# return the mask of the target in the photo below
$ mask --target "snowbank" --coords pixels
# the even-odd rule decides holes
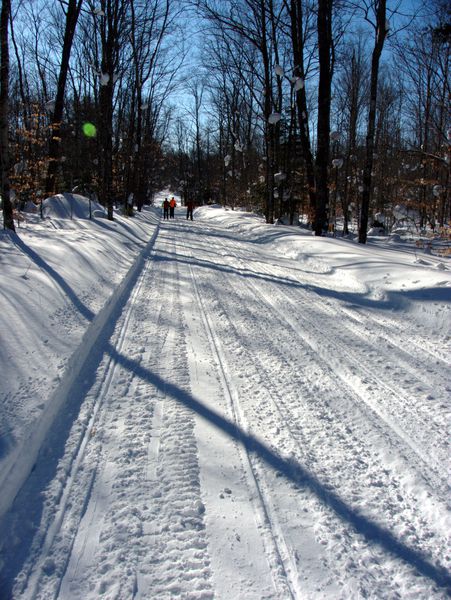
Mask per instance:
[[[98,217],[106,216],[105,208],[97,202],[79,194],[67,193],[63,193],[48,198],[43,201],[43,214],[44,218],[77,219],[89,219],[90,215]]]
[[[62,389],[67,391],[79,372],[80,366],[89,354],[90,333],[98,327],[99,321],[104,322],[115,308],[122,283],[132,276],[158,225],[159,212],[151,207],[129,219],[116,213],[114,221],[90,219],[87,198],[74,194],[57,195],[45,201],[45,221],[32,217],[14,233],[0,231],[0,285],[3,292],[0,325],[2,340],[0,363],[4,373],[1,386],[0,423],[0,517],[8,507],[33,465],[41,444],[61,407]]]

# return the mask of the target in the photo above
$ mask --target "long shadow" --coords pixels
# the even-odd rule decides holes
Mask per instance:
[[[47,263],[17,235],[13,235],[14,244],[19,247],[37,266],[48,274],[68,297],[83,317],[84,316],[89,322],[95,317],[94,313],[83,304],[74,291],[58,272],[57,272]]]
[[[389,291],[385,300],[373,299],[356,292],[338,291],[332,288],[325,288],[309,283],[304,284],[296,280],[260,272],[244,267],[237,268],[220,264],[216,262],[195,257],[186,258],[160,249],[154,259],[161,261],[174,261],[178,263],[196,266],[201,268],[212,269],[225,273],[237,275],[242,277],[271,283],[275,285],[307,290],[322,297],[332,298],[344,303],[358,305],[364,308],[382,310],[402,310],[408,301],[451,302],[451,292],[449,288],[431,287],[418,290],[408,290],[399,292]]]
[[[321,482],[301,465],[285,459],[276,454],[258,439],[242,430],[239,426],[203,404],[192,395],[178,386],[163,379],[134,360],[122,355],[110,345],[108,351],[116,362],[164,392],[234,439],[243,444],[247,451],[258,456],[263,460],[273,469],[299,487],[308,488],[341,518],[349,523],[356,531],[364,536],[369,543],[376,543],[395,556],[401,559],[413,567],[420,573],[435,582],[438,586],[451,588],[451,576],[446,569],[434,565],[418,551],[410,548],[400,541],[388,530],[375,523],[348,506],[336,493],[325,488]]]
[[[274,229],[263,235],[259,232],[257,237],[252,238],[252,233],[247,235],[241,233],[237,234],[234,230],[225,230],[212,224],[204,225],[195,221],[186,225],[177,224],[177,218],[175,222],[167,230],[175,230],[181,232],[185,235],[193,235],[197,237],[199,234],[203,237],[208,237],[221,238],[243,244],[250,244],[258,246],[263,246],[277,238],[293,237],[296,233],[292,231],[285,231],[281,228]]]
[[[386,301],[374,300],[356,292],[341,292],[334,289],[318,287],[311,284],[304,284],[293,279],[271,275],[246,268],[236,268],[220,265],[214,262],[195,257],[191,260],[181,258],[177,255],[177,260],[204,267],[209,267],[224,271],[271,282],[277,284],[307,289],[324,297],[330,297],[348,303],[355,303],[367,308],[379,308],[402,309],[407,301],[451,302],[451,289],[443,287],[431,287],[414,290],[408,290],[397,292],[388,292]],[[228,240],[233,240],[244,244],[248,243],[261,245],[267,242],[260,237],[255,240],[239,237],[231,232],[204,230],[201,237],[222,238]],[[195,240],[199,235],[199,229],[191,232],[189,228],[175,225],[172,229],[182,232],[187,238],[192,234]],[[291,232],[270,232],[266,238],[271,239],[275,237],[292,236]],[[353,262],[348,264],[340,265],[340,270],[353,266]],[[385,250],[397,252],[399,248],[393,249],[388,248]],[[198,246],[200,250],[205,250],[205,246]],[[214,244],[211,250],[214,251]]]
[[[377,544],[383,549],[406,563],[440,587],[451,593],[451,576],[446,569],[432,564],[427,557],[398,540],[391,532],[360,514],[345,503],[336,492],[326,489],[320,480],[298,463],[284,459],[252,435],[242,430],[239,426],[203,404],[190,393],[153,372],[134,360],[123,355],[108,342],[97,347],[89,362],[89,368],[85,371],[83,383],[68,400],[55,423],[38,460],[36,467],[20,494],[20,498],[12,509],[14,517],[2,522],[1,535],[5,541],[12,533],[20,542],[11,555],[9,546],[2,548],[3,560],[0,576],[0,597],[10,598],[12,584],[29,554],[44,509],[45,491],[57,472],[59,458],[63,456],[66,441],[83,399],[95,380],[95,373],[103,354],[102,348],[120,365],[173,398],[226,434],[243,445],[249,453],[260,457],[266,464],[298,487],[308,489],[367,540],[371,544]],[[107,335],[111,334],[114,324],[109,322]]]
[[[124,219],[120,221],[116,220],[111,221],[103,217],[94,219],[95,222],[98,227],[105,229],[109,232],[113,231],[117,228],[120,228],[120,230],[125,231],[129,234],[131,238],[136,238],[137,233],[135,228],[132,228]],[[147,223],[156,227],[158,224],[158,218],[153,219]],[[144,237],[145,233],[146,232],[142,231],[141,233]]]
[[[311,230],[308,230],[304,227],[300,227],[299,230],[295,227],[291,227],[287,230],[285,226],[277,227],[272,227],[268,225],[269,229],[263,234],[260,230],[256,236],[251,232],[248,234],[241,234],[237,235],[233,230],[224,230],[214,224],[209,223],[202,231],[202,235],[207,235],[221,237],[243,243],[247,243],[258,246],[264,246],[277,239],[292,238],[300,233],[300,231],[308,231],[311,235]],[[384,252],[405,253],[411,255],[414,253],[420,257],[424,257],[427,261],[428,255],[420,251],[414,252],[416,248],[406,243],[404,247],[403,243],[396,243],[391,247],[386,244],[383,246]],[[381,248],[376,239],[369,238],[367,242],[367,248],[372,247],[377,250]],[[339,242],[345,242],[352,251],[353,242],[343,237],[339,236],[335,240]],[[185,234],[189,229],[185,228],[183,230]],[[195,230],[196,236],[199,232],[199,229]],[[200,224],[201,229],[204,226]]]
[[[100,348],[91,355],[91,361],[88,371],[84,373],[83,381],[75,388],[60,410],[46,439],[30,474],[15,498],[11,507],[0,522],[0,599],[12,600],[14,596],[12,590],[17,577],[33,549],[39,529],[45,509],[46,501],[46,492],[57,474],[59,462],[66,450],[65,446],[76,418],[87,393],[95,381],[95,374],[103,354]],[[37,544],[41,544],[43,540],[42,535]],[[81,424],[83,430],[87,424]]]

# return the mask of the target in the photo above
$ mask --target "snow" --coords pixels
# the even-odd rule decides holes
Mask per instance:
[[[350,239],[318,238],[298,227],[266,225],[258,215],[214,206],[196,208],[193,222],[187,220],[179,197],[175,220],[162,221],[160,205],[168,190],[132,219],[118,214],[109,222],[97,205],[90,220],[86,198],[70,193],[46,201],[44,221],[30,213],[15,233],[0,232],[1,293],[0,500],[0,598],[32,599],[222,598],[228,599],[447,598],[449,593],[449,429],[451,310],[451,259],[435,256],[396,236],[370,238],[367,246]]]

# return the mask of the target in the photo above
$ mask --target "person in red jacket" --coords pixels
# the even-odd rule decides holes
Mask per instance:
[[[186,215],[186,219],[190,219],[193,220],[193,214],[194,204],[193,200],[189,199],[186,203],[187,211]]]
[[[177,205],[175,198],[174,199],[173,195],[169,203],[170,209],[170,218],[174,218],[175,216],[174,212]]]

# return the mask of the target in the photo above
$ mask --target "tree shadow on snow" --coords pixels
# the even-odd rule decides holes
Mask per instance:
[[[246,451],[259,457],[272,469],[298,487],[307,488],[359,534],[363,535],[369,544],[376,544],[395,557],[402,560],[441,588],[451,589],[451,576],[444,568],[434,565],[420,552],[410,548],[389,531],[348,506],[337,493],[326,488],[321,481],[301,465],[280,456],[252,435],[244,431],[236,424],[206,406],[187,391],[156,374],[136,361],[123,355],[108,342],[101,347],[115,362],[183,405],[245,447]],[[20,500],[12,506],[12,511],[2,524],[0,533],[4,544],[0,561],[0,597],[11,598],[13,585],[33,547],[45,506],[45,491],[55,476],[70,431],[82,402],[95,379],[95,373],[103,353],[98,346],[89,363],[89,368],[84,374],[84,381],[70,397],[60,413],[49,436],[32,473],[20,492]],[[19,543],[12,548],[9,544],[12,535]],[[114,328],[113,323],[109,323],[108,330]]]
[[[323,298],[330,298],[341,302],[347,306],[351,305],[355,308],[385,310],[403,310],[410,301],[421,302],[433,302],[450,303],[451,297],[449,288],[441,287],[429,287],[416,290],[394,291],[387,292],[382,299],[374,299],[363,293],[348,291],[340,291],[333,288],[326,288],[309,283],[305,283],[292,278],[266,273],[246,267],[236,267],[227,265],[197,257],[184,257],[159,249],[153,260],[163,261],[175,261],[180,264],[184,264],[205,269],[213,269],[220,272],[253,280],[266,282],[277,286],[309,291]]]
[[[56,271],[22,240],[18,235],[14,235],[14,242],[21,250],[25,254],[36,264],[36,266],[47,273],[61,289],[63,293],[67,295],[70,300],[83,317],[85,317],[88,321],[92,321],[94,317],[94,313],[83,304],[74,291],[61,275]]]
[[[126,357],[110,346],[109,352],[115,361],[141,378],[173,398],[198,415],[243,445],[250,454],[258,455],[270,467],[299,487],[307,488],[329,507],[342,519],[350,524],[358,533],[363,535],[369,543],[375,543],[398,558],[404,561],[417,570],[417,572],[433,581],[439,586],[451,588],[451,576],[446,569],[434,565],[418,551],[410,548],[394,536],[390,531],[375,523],[348,506],[336,493],[327,488],[312,474],[301,465],[285,459],[277,454],[253,436],[245,432],[236,424],[225,418],[215,411],[207,407],[185,390],[154,373],[132,359]]]

